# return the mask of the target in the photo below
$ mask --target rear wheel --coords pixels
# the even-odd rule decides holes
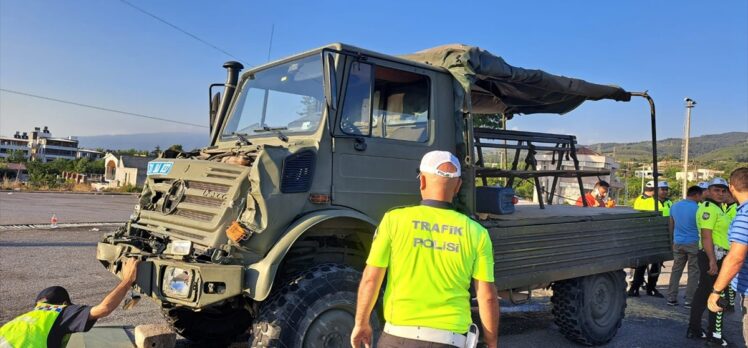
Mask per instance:
[[[361,276],[360,272],[348,266],[335,264],[327,264],[315,267],[293,277],[274,292],[270,298],[261,304],[259,318],[254,322],[249,343],[251,347],[331,347],[350,347],[350,336],[353,326],[355,315],[356,293]],[[376,311],[370,319],[374,333],[380,332],[380,323]]]
[[[206,308],[199,312],[196,312],[186,308],[175,307],[162,309],[163,313],[170,325],[174,328],[175,332],[191,341],[205,343],[211,346],[223,346],[227,345],[238,336],[248,331],[252,321],[251,315],[246,307],[244,299],[238,297],[235,301],[219,306]]]
[[[559,326],[561,333],[571,340],[586,345],[597,345],[609,342],[616,334],[623,320],[626,306],[626,289],[625,274],[622,270],[572,279],[554,283],[552,287],[553,291],[552,300],[555,323]]]

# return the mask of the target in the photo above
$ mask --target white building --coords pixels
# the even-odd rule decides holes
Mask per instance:
[[[27,133],[20,134],[17,132],[13,137],[0,136],[0,158],[7,158],[11,156],[13,152],[21,152],[24,157],[27,158],[29,157],[29,142]]]
[[[614,194],[616,190],[622,188],[622,184],[618,180],[615,175],[615,171],[619,169],[620,165],[611,157],[603,155],[582,146],[577,149],[577,157],[579,161],[580,170],[607,170],[611,171],[611,175],[606,175],[598,177],[583,177],[582,180],[585,190],[590,191],[598,180],[606,180],[611,186],[610,193]],[[577,178],[559,178],[553,200],[553,204],[575,204],[580,195],[580,192]],[[538,170],[555,170],[557,165],[554,158],[551,153],[545,152],[539,152],[536,156]],[[567,170],[575,170],[574,164],[571,158],[567,160],[564,155],[562,165],[562,169]],[[542,186],[549,191],[553,181],[553,177],[542,177],[540,180]],[[537,191],[534,195],[537,200]],[[559,160],[556,155],[555,160]]]
[[[103,153],[94,150],[82,149],[78,147],[78,140],[74,137],[59,138],[53,137],[47,126],[42,129],[36,126],[31,133],[17,131],[12,137],[6,137],[0,136],[0,157],[7,158],[14,151],[22,151],[25,158],[42,162],[48,162],[57,159],[66,159],[71,160],[84,157],[93,160],[102,158]]]
[[[721,171],[701,168],[702,169],[689,170],[687,174],[687,181],[708,181],[715,177],[724,173],[724,171]],[[685,172],[676,172],[676,180],[681,181],[686,177]]]
[[[105,170],[104,179],[108,187],[113,188],[121,187],[127,185],[142,187],[147,177],[147,163],[156,158],[152,157],[130,156],[123,155],[119,156],[109,153],[104,156]]]

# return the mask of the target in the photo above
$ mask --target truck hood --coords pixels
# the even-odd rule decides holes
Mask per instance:
[[[226,243],[227,238],[224,232],[231,220],[246,204],[246,193],[250,184],[249,179],[250,167],[193,159],[160,159],[149,162],[148,176],[132,226],[157,234],[168,236],[172,239],[189,240],[196,244],[211,247]]]

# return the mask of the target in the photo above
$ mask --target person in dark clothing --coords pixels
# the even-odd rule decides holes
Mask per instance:
[[[52,286],[41,291],[36,298],[36,304],[33,310],[21,315],[0,327],[0,347],[48,347],[52,348],[65,347],[72,333],[89,331],[93,327],[97,320],[111,314],[122,301],[135,280],[138,260],[130,259],[124,264],[121,282],[96,306],[77,305],[73,304],[66,289],[59,286]]]

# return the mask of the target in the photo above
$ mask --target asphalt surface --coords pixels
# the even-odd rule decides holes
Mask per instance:
[[[68,289],[74,302],[84,304],[97,304],[117,283],[116,277],[107,272],[95,258],[95,245],[102,234],[114,227],[103,227],[97,232],[89,228],[63,228],[51,230],[24,230],[0,231],[0,325],[30,309],[36,295],[42,288],[53,285],[61,285]],[[685,331],[688,319],[688,311],[682,307],[668,307],[664,300],[644,296],[629,299],[625,319],[616,337],[606,347],[703,347],[703,342],[685,339]],[[559,334],[549,309],[547,293],[540,292],[535,306],[536,311],[527,313],[503,313],[501,321],[501,345],[505,347],[579,347]],[[124,325],[131,326],[149,323],[164,323],[156,304],[145,297],[134,309],[127,311],[119,309],[110,316],[99,321],[96,326]],[[724,331],[726,339],[736,343],[742,342],[740,314],[736,313],[727,316]],[[660,278],[661,292],[669,278],[669,266]],[[177,346],[191,347],[187,341],[180,339]]]
[[[56,214],[59,223],[102,222],[109,222],[126,221],[130,215],[137,201],[137,195],[72,193],[49,193],[9,192],[0,192],[0,225],[29,224],[49,224],[52,214]]]

